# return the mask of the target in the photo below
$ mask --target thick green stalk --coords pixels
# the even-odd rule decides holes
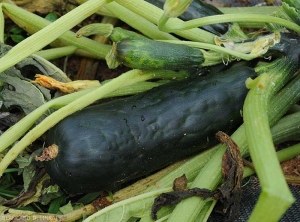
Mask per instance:
[[[0,73],[27,57],[41,49],[72,28],[86,18],[96,12],[98,8],[102,6],[105,2],[105,0],[89,0],[89,1],[72,10],[44,28],[35,34],[27,38],[14,47],[4,56],[0,60],[1,67],[0,68]],[[8,13],[10,11],[5,9],[12,6],[9,4],[1,4],[1,7]]]
[[[281,6],[261,6],[259,7],[219,7],[217,8],[225,14],[256,14],[271,15],[276,12],[283,12]]]
[[[51,60],[74,54],[77,49],[77,47],[75,46],[65,46],[63,47],[55,48],[43,50],[36,52],[35,54],[42,57],[43,58],[49,60]]]
[[[169,40],[176,40],[177,38],[170,34],[159,30],[158,27],[143,17],[126,8],[119,4],[115,2],[112,2],[108,4],[104,7],[106,8],[112,12],[115,16],[129,25],[142,33],[152,39],[159,39],[164,40],[162,39]]]
[[[158,187],[162,188],[172,186],[174,180],[175,178],[182,176],[184,173],[189,181],[193,181],[194,179],[197,175],[200,169],[205,166],[206,163],[210,160],[213,155],[217,150],[216,148],[212,148],[208,150],[200,153],[200,154],[193,157],[189,159],[179,167],[166,175],[160,179],[154,184],[153,185],[148,187],[145,191],[151,191],[155,189]]]
[[[205,60],[203,64],[201,65],[205,66],[205,63],[210,63],[210,57],[209,53],[212,51],[212,53],[217,52],[219,56],[219,62],[215,64],[218,64],[227,59],[230,61],[231,60],[241,59],[246,60],[251,60],[265,54],[269,47],[273,46],[276,42],[277,44],[277,39],[276,34],[273,34],[262,37],[261,39],[265,39],[264,40],[269,42],[269,45],[263,45],[265,46],[254,52],[251,51],[255,48],[259,48],[257,47],[262,45],[259,41],[259,39],[249,43],[250,42],[244,43],[240,43],[238,49],[227,48],[220,46],[212,44],[197,42],[188,41],[170,40],[163,41],[177,44],[184,44],[189,46],[198,48],[203,49],[212,50],[210,51],[203,51],[204,57],[205,55]],[[211,59],[212,61],[217,59],[213,58],[215,59]],[[246,47],[247,45],[247,49],[245,49]]]
[[[216,148],[217,150],[211,160],[204,166],[199,174],[195,179],[191,187],[196,187],[205,188],[213,190],[220,184],[222,179],[221,172],[222,165],[221,163],[222,157],[225,151],[225,145],[217,145]],[[268,110],[270,124],[274,125],[287,110],[295,103],[300,99],[300,78],[297,78],[285,87],[280,95],[281,98],[277,98],[272,101],[272,105]],[[200,212],[202,208],[205,204],[205,201],[199,198],[189,198],[191,199],[184,200],[178,204],[169,219],[169,221],[175,222],[179,222],[183,221],[188,222],[194,222],[197,215],[196,212]],[[232,138],[238,145],[243,156],[248,154],[247,143],[245,135],[245,127],[243,123],[233,134]],[[285,64],[290,66],[284,59],[276,61],[278,68]],[[292,70],[285,70],[288,77],[294,73],[294,69]],[[264,69],[271,69],[271,67],[267,67],[269,68]],[[280,86],[277,84],[276,88]],[[263,70],[262,66],[260,69]],[[213,174],[213,178],[211,178]]]
[[[75,46],[79,49],[75,53],[79,55],[93,57],[103,59],[107,53],[110,49],[109,45],[98,43],[90,39],[86,38],[76,38],[75,33],[66,29],[64,33],[58,37],[58,39],[52,42],[50,40],[49,44],[54,47],[70,46]],[[50,24],[51,22],[37,15],[14,5],[8,4],[3,4],[2,6],[5,11],[6,15],[8,15],[17,25],[21,27],[29,33],[33,34],[44,28]],[[67,23],[69,23],[69,19],[65,17]],[[29,49],[24,47],[24,50],[31,50]],[[87,51],[82,50],[86,49]]]
[[[299,130],[300,120],[300,111],[293,113],[283,117],[278,121],[276,125],[274,125],[271,129],[271,131],[273,138],[274,143],[277,144],[284,142],[296,140],[299,140],[300,136],[298,131],[296,130]]]
[[[163,30],[163,29],[165,25],[169,20],[169,16],[168,18],[165,13],[163,13],[160,18],[158,22],[158,28],[159,30]]]
[[[127,8],[131,11],[143,17],[149,21],[157,25],[161,16],[164,12],[162,10],[155,6],[145,1],[141,0],[137,0],[133,1],[129,0],[115,0],[115,2]],[[185,38],[193,41],[204,42],[214,44],[214,39],[215,35],[212,34],[203,30],[196,28],[194,28],[194,29],[182,31],[174,31],[174,33]],[[181,20],[177,18],[173,18],[168,21],[168,24],[179,23],[179,24],[183,24],[185,23]]]
[[[212,190],[216,189],[218,185],[222,179],[221,170],[221,159],[226,148],[220,145],[219,145],[215,147],[217,150],[209,161],[201,170],[191,185],[193,187],[208,188]],[[168,221],[173,222],[183,222],[181,221],[190,222],[194,222],[202,208],[205,206],[206,201],[204,201],[200,198],[196,197],[192,197],[182,201],[177,205],[172,213],[168,219]]]
[[[218,8],[225,14],[258,14],[274,16],[282,18],[283,18],[287,17],[285,16],[281,6],[261,6],[259,7],[230,7]],[[254,28],[261,29],[266,28],[266,24],[258,22],[252,21],[254,22],[246,21],[241,21],[237,23],[240,25],[238,26],[245,28]]]
[[[283,162],[291,159],[299,155],[300,155],[300,144],[296,144],[296,145],[291,146],[277,152],[277,157],[279,162]],[[243,178],[244,176],[244,178],[252,175],[256,173],[255,172],[252,168],[248,167],[245,167]],[[299,132],[294,131],[295,129],[295,127],[293,131],[289,131],[293,134],[299,134]],[[299,119],[299,114],[298,117]],[[284,124],[286,124],[285,122]]]
[[[206,25],[221,23],[230,22],[243,22],[248,21],[246,22],[268,23],[272,23],[280,25],[300,33],[300,26],[299,26],[293,22],[280,18],[274,17],[274,16],[255,14],[221,14],[223,15],[218,15],[205,17],[191,20],[183,23],[173,23],[169,22],[165,24],[163,31],[169,32],[173,32],[187,30]]]
[[[286,182],[278,160],[277,160],[268,119],[267,109],[272,92],[272,85],[277,84],[277,82],[273,81],[271,77],[272,73],[268,74],[263,74],[259,77],[259,81],[250,90],[246,98],[244,106],[244,125],[250,153],[252,159],[262,187],[262,191],[249,221],[278,221],[280,218],[294,201],[295,201],[288,187]]]
[[[4,43],[4,39],[5,29],[4,31],[5,25],[4,27],[5,22],[3,13],[1,6],[0,9],[1,9],[0,16],[0,43]]]

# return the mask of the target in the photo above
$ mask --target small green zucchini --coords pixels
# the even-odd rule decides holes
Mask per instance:
[[[119,63],[132,68],[141,69],[167,69],[171,70],[186,69],[200,67],[204,61],[204,57],[202,52],[198,49],[184,45],[170,43],[157,41],[144,38],[126,38],[117,42],[114,46],[113,50],[115,59]]]
[[[105,189],[116,190],[126,182],[130,182],[149,174],[170,164],[200,152],[216,143],[215,133],[220,130],[226,132],[235,128],[242,120],[241,111],[247,91],[244,83],[247,78],[256,76],[254,69],[244,66],[237,66],[216,74],[210,74],[206,76],[199,76],[159,86],[146,92],[129,97],[113,100],[109,102],[88,107],[66,118],[49,130],[46,136],[46,147],[55,144],[58,148],[58,153],[56,157],[44,163],[45,169],[55,183],[70,193],[78,194],[97,191]]]

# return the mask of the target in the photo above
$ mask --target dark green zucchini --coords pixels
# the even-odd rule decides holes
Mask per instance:
[[[119,63],[132,68],[141,69],[173,69],[171,70],[186,69],[200,67],[204,60],[204,55],[199,49],[183,45],[157,41],[144,38],[126,38],[117,42],[112,50],[113,50],[116,61]]]
[[[183,14],[179,16],[180,19],[186,21],[203,17],[216,15],[223,14],[219,9],[212,5],[204,2],[200,0],[193,0],[189,7],[187,9]],[[230,23],[221,23],[217,24],[208,25],[201,27],[201,28],[214,34],[219,36],[225,34],[229,29]],[[165,0],[144,0],[162,9],[165,2]]]
[[[215,133],[220,130],[227,132],[240,124],[242,120],[240,112],[247,92],[244,81],[249,77],[255,77],[254,69],[244,66],[231,68],[218,74],[211,74],[207,76],[191,78],[157,87],[147,92],[97,105],[86,108],[66,118],[48,131],[46,139],[46,147],[56,143],[58,147],[58,154],[54,159],[44,162],[46,170],[54,182],[70,193],[79,193],[92,192],[105,189],[114,190],[126,182],[139,178],[179,160],[183,159],[199,152],[216,143]]]
[[[280,33],[280,42],[271,47],[270,48],[266,54],[266,56],[279,57],[277,56],[281,57],[284,56],[288,58],[288,60],[293,60],[295,63],[300,65],[300,36],[296,34],[292,33]]]

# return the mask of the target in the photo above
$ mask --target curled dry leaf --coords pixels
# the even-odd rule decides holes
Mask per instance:
[[[52,145],[44,149],[41,155],[42,156],[36,156],[35,159],[37,161],[49,161],[53,159],[57,156],[58,152],[58,146],[55,144]]]
[[[220,212],[224,214],[224,221],[233,221],[235,217],[239,210],[241,201],[242,191],[241,187],[243,176],[244,169],[243,160],[238,146],[228,135],[223,132],[219,131],[216,135],[217,138],[220,142],[225,144],[227,148],[223,156],[222,163],[222,171],[224,182],[217,190],[220,196],[217,198],[221,201],[222,208]]]
[[[100,85],[99,81],[95,80],[80,80],[68,82],[66,83],[58,81],[51,77],[39,74],[36,74],[35,77],[36,79],[31,83],[35,83],[40,85],[46,88],[51,89],[57,89],[65,93],[72,93],[78,91],[95,87],[100,86]]]
[[[187,178],[185,174],[183,174],[183,175],[175,179],[173,183],[173,190],[176,191],[180,191],[187,190],[187,186],[188,182]]]
[[[45,171],[46,170],[42,169],[40,171],[36,173],[33,180],[31,181],[27,190],[23,190],[19,195],[12,199],[7,200],[3,205],[10,207],[19,207],[26,206],[31,203],[36,201],[36,199],[38,199],[41,194],[40,190],[43,188],[43,182],[49,178],[45,173]],[[36,196],[36,197],[33,196],[37,195]]]

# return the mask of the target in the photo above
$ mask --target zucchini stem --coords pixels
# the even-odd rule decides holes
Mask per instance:
[[[129,0],[116,0],[113,2],[106,5],[108,6],[115,2],[123,6],[133,12],[143,17],[154,24],[158,24],[161,16],[164,12],[164,11],[150,3],[147,2],[143,0],[137,0],[133,1]],[[203,30],[199,29],[200,28],[195,28],[195,29],[180,31],[174,31],[174,33],[189,40],[214,44],[214,39],[215,35]],[[178,23],[182,24],[185,23],[181,20],[177,18],[173,18],[168,21],[169,24]]]
[[[271,97],[276,91],[276,85],[281,85],[281,81],[286,78],[280,73],[281,67],[276,70],[272,70],[259,76],[259,80],[256,85],[252,86],[246,98],[244,105],[244,119],[245,131],[250,153],[252,159],[260,182],[262,187],[262,192],[250,217],[249,221],[255,221],[259,220],[266,221],[278,221],[280,218],[294,201],[295,201],[288,187],[286,182],[278,160],[277,160],[269,124],[267,109]],[[264,206],[268,206],[268,208],[262,207]]]
[[[212,50],[208,51],[201,50],[205,56],[205,60],[202,66],[204,66],[222,63],[226,59],[229,61],[236,59],[241,59],[249,61],[262,55],[266,53],[269,48],[279,42],[280,37],[278,33],[273,33],[273,34],[262,36],[252,42],[240,43],[234,45],[233,49],[224,47],[218,45],[196,42],[189,41],[167,40],[161,40],[161,41],[173,43],[178,44],[183,44],[201,49]],[[222,44],[224,43],[219,43]]]
[[[217,15],[200,18],[187,21],[183,23],[166,23],[162,30],[166,32],[170,32],[181,31],[195,28],[206,25],[229,22],[242,22],[249,21],[247,22],[266,23],[272,23],[280,25],[295,31],[300,34],[300,26],[299,26],[293,22],[289,21],[288,20],[276,17],[267,15],[253,14],[223,14],[221,15]]]
[[[35,34],[27,38],[23,41],[18,44],[14,47],[5,55],[0,59],[0,73],[41,49],[62,35],[67,31],[72,28],[86,18],[97,11],[98,8],[102,6],[105,2],[105,0],[89,0],[89,1],[81,5],[55,21],[51,23]],[[33,13],[26,13],[26,11],[10,4],[5,3],[1,3],[0,6],[4,11],[7,14],[12,18],[18,18],[18,14],[23,16],[18,20],[23,20],[27,17],[25,15]],[[104,57],[108,51],[106,50],[111,47],[107,46],[106,48]],[[99,50],[99,44],[91,40],[89,41],[93,42],[98,45],[97,47]],[[103,52],[103,48],[101,51]],[[75,36],[72,37],[75,38]]]
[[[152,39],[168,39],[173,40],[177,39],[177,38],[169,33],[164,32],[159,30],[157,26],[137,13],[121,5],[116,2],[112,2],[110,3],[105,5],[105,9],[106,8],[118,18],[126,23],[135,29],[139,31]],[[147,8],[144,12],[150,13]]]

